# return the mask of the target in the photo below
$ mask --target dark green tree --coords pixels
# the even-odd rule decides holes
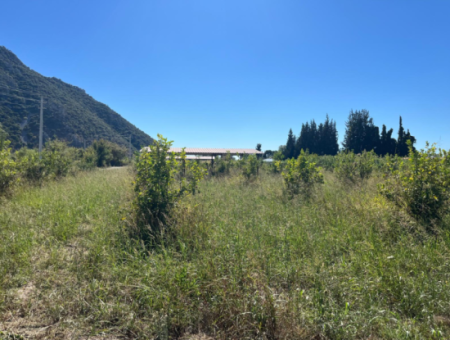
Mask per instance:
[[[318,127],[313,119],[310,123],[302,124],[301,131],[296,143],[296,152],[295,157],[298,157],[302,150],[321,155],[336,155],[339,149],[337,129],[334,121],[329,119],[328,114],[324,123],[320,123]]]
[[[313,153],[317,154],[318,148],[318,129],[315,120],[312,120],[310,124],[309,143],[309,149],[310,153]]]
[[[269,150],[265,150],[263,156],[264,159],[271,158],[272,158],[274,153],[275,153],[275,151]]]
[[[397,143],[395,139],[393,137],[392,139],[393,129],[387,130],[386,126],[384,124],[381,133],[379,146],[377,150],[377,154],[382,155],[391,154],[389,155],[394,155],[396,150]]]
[[[346,125],[346,130],[343,143],[343,148],[348,151],[352,151],[356,153],[362,153],[364,150],[369,151],[374,150],[376,151],[379,145],[379,128],[373,124],[373,120],[370,116],[368,110],[355,111],[351,110]]]
[[[258,143],[256,146],[256,150],[259,151],[261,151],[261,147],[262,147],[261,143]]]
[[[407,141],[410,140],[414,151],[414,145],[416,142],[416,138],[410,134],[409,130],[405,133],[402,122],[402,118],[400,115],[399,123],[399,127],[397,143],[396,154],[399,156],[403,157],[407,156],[409,152],[408,148]]]
[[[285,158],[288,159],[295,157],[295,154],[296,138],[292,131],[290,128],[287,141],[286,146],[283,153],[284,153]]]

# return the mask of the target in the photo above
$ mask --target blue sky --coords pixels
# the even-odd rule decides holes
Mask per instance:
[[[386,124],[397,132],[399,116],[417,138],[419,147],[424,147],[425,141],[436,142],[443,148],[450,149],[450,0],[415,1],[411,0],[353,0],[270,1],[260,0],[234,1],[189,0],[179,1],[122,0],[32,1],[1,1],[0,44],[13,51],[26,65],[46,76],[53,76],[84,89],[96,99],[106,104],[153,137],[160,133],[175,141],[174,146],[203,147],[252,147],[261,142],[264,149],[275,149],[286,142],[289,127],[298,135],[302,123],[314,119],[321,122],[327,113],[337,123],[341,141],[345,131],[345,123],[350,109],[368,109],[377,125]]]

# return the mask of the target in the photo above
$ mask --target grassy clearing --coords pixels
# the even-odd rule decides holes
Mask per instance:
[[[85,339],[89,338],[130,339],[156,338],[229,339],[255,338],[264,339],[413,339],[448,338],[450,334],[450,250],[449,217],[445,218],[439,232],[432,235],[376,195],[377,177],[356,185],[341,185],[330,172],[325,174],[325,185],[308,201],[283,197],[281,176],[264,174],[252,184],[246,184],[237,176],[204,180],[200,186],[200,193],[183,199],[177,207],[173,222],[175,234],[159,247],[148,251],[128,237],[125,226],[130,222],[130,204],[132,197],[132,174],[127,168],[88,173],[21,192],[11,200],[1,202],[0,219],[0,330],[35,338]]]

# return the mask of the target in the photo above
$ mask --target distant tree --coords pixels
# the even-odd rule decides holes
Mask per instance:
[[[414,145],[416,142],[416,138],[410,134],[409,130],[405,133],[402,122],[402,118],[400,115],[399,123],[399,127],[397,143],[396,154],[402,157],[403,157],[407,156],[409,152],[408,149],[407,141],[410,140],[414,151]]]
[[[283,152],[279,150],[279,151],[274,152],[273,155],[273,160],[277,161],[282,160],[285,158]]]
[[[97,167],[100,167],[109,166],[113,157],[112,155],[112,151],[110,147],[110,145],[106,140],[100,139],[99,141],[95,140],[92,145],[93,149],[95,150],[96,156]]]
[[[319,125],[319,143],[318,141],[319,147],[318,154],[323,155],[335,155],[339,152],[338,137],[338,133],[336,127],[336,123],[332,120],[330,120],[328,114],[324,123]]]
[[[380,138],[379,146],[377,150],[377,154],[382,155],[391,154],[389,155],[394,155],[396,151],[397,141],[393,138],[392,137],[393,131],[392,127],[391,129],[387,131],[387,129],[385,125],[383,125],[383,126]]]
[[[336,128],[336,123],[332,120],[330,120],[328,114],[324,123],[320,123],[318,127],[313,119],[310,123],[302,124],[301,132],[297,139],[295,157],[298,157],[302,150],[321,155],[336,155],[339,149],[337,129]]]
[[[295,152],[296,138],[291,129],[290,128],[287,141],[286,146],[284,150],[284,155],[286,159],[289,159],[294,157],[295,156]]]
[[[376,150],[379,145],[379,128],[373,124],[373,120],[370,116],[368,110],[355,111],[351,110],[346,125],[346,130],[343,143],[342,143],[345,150],[360,153],[365,150],[367,151]]]
[[[265,150],[263,156],[264,159],[271,158],[273,157],[274,151],[270,150]]]
[[[402,118],[400,115],[399,122],[399,126],[397,142],[397,147],[396,151],[397,155],[401,156],[405,156],[406,155],[408,150],[407,147],[405,136],[405,133],[402,122]]]
[[[262,146],[259,142],[256,147],[257,152],[258,151],[261,151],[261,148]]]
[[[305,123],[307,124],[302,124],[302,126],[300,134],[296,142],[296,149],[295,156],[299,157],[297,156],[300,154],[301,150],[305,150],[303,151],[309,150],[309,133],[310,129],[309,127],[309,123]]]
[[[318,149],[317,147],[318,137],[318,129],[315,120],[312,120],[310,126],[309,145],[310,143],[309,148],[310,153],[317,153]]]

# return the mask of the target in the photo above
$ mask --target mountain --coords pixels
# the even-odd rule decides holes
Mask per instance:
[[[22,146],[34,147],[38,146],[40,95],[44,97],[44,142],[50,138],[56,138],[68,141],[71,145],[79,147],[90,144],[93,140],[102,138],[116,143],[120,145],[128,146],[130,135],[133,148],[138,149],[152,143],[153,139],[145,133],[126,120],[106,105],[95,100],[82,89],[52,77],[45,77],[27,67],[11,51],[0,45],[0,122],[8,134],[14,148],[18,148]]]

